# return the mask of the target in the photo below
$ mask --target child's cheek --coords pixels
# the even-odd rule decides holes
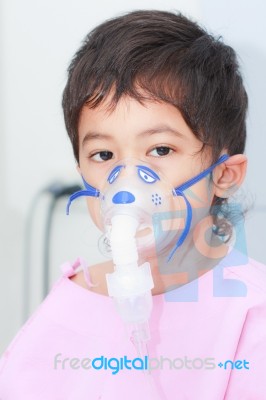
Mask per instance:
[[[202,208],[206,208],[208,211],[212,203],[214,195],[214,187],[212,182],[207,178],[206,178],[201,181],[197,183],[190,188],[186,191],[185,191],[187,198],[189,201],[193,209]]]

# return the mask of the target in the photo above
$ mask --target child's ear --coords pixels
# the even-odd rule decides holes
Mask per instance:
[[[245,177],[246,173],[247,161],[247,157],[242,154],[238,154],[232,156],[226,161],[222,164],[216,167],[213,173],[214,190],[214,194],[218,197],[227,198],[234,194],[241,185]]]

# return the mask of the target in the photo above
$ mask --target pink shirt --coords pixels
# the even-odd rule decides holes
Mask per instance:
[[[154,305],[150,322],[151,338],[149,345],[149,360],[139,360],[133,345],[124,335],[124,326],[114,307],[112,299],[89,291],[72,282],[69,277],[75,274],[75,268],[68,263],[63,266],[64,272],[42,304],[19,332],[3,355],[0,364],[0,400],[7,400],[123,400],[143,399],[230,400],[266,400],[266,266],[249,259],[247,264],[225,268],[223,262],[197,280],[169,293],[168,297],[161,295],[153,297]],[[152,369],[150,375],[136,368],[148,364]],[[215,285],[215,296],[212,291]]]

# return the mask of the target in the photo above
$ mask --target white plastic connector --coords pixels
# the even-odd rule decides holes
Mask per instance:
[[[130,215],[119,214],[112,217],[112,226],[110,234],[110,241],[114,264],[114,272],[106,275],[107,285],[109,296],[113,297],[119,313],[131,332],[130,336],[135,336],[135,341],[142,340],[146,341],[149,337],[148,322],[152,308],[152,299],[151,290],[154,286],[149,263],[147,262],[138,267],[138,255],[135,235],[139,225],[138,220]]]
[[[111,220],[110,245],[111,245],[113,261],[116,267],[123,266],[134,263],[137,267],[138,255],[135,236],[139,225],[138,220],[130,215],[118,214],[113,216]]]
[[[116,307],[124,322],[128,324],[142,324],[148,321],[151,313],[152,307],[152,297],[150,291],[143,294],[137,296],[125,297],[114,297]]]
[[[135,264],[128,264],[124,266],[116,266],[116,267],[114,272],[106,275],[107,282],[108,288],[109,296],[114,297],[128,297],[141,295],[152,289],[154,286],[150,268],[150,264],[147,262],[139,267]]]

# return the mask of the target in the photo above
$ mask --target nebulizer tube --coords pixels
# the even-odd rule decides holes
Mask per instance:
[[[149,320],[152,308],[152,297],[151,290],[154,286],[149,263],[147,262],[140,266],[138,264],[138,253],[136,239],[136,235],[139,225],[139,221],[133,216],[129,214],[121,214],[117,213],[111,218],[110,243],[114,265],[114,272],[106,276],[109,296],[113,297],[117,309],[126,325],[128,335],[135,346],[140,357],[147,355],[147,342],[150,338],[149,325]]]
[[[114,272],[106,276],[109,296],[113,297],[116,307],[126,325],[127,334],[135,347],[139,357],[143,360],[145,356],[149,356],[147,343],[150,338],[149,320],[152,308],[152,297],[151,290],[154,286],[149,263],[147,262],[138,267],[138,253],[136,239],[136,235],[139,225],[139,221],[134,217],[128,214],[117,214],[111,218],[110,244],[112,251],[114,266]],[[146,400],[161,400],[153,378],[147,370],[144,370],[147,384],[149,388],[149,398]]]

